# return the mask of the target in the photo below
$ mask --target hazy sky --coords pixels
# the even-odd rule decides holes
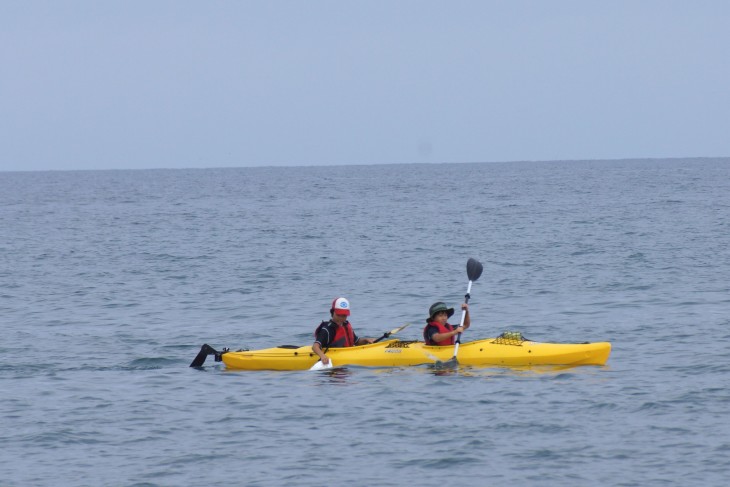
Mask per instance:
[[[730,156],[730,1],[453,0],[263,1],[170,0],[74,1],[0,0],[0,170],[76,169],[301,165]]]

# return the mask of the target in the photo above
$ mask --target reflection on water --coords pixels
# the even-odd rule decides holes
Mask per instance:
[[[229,369],[219,364],[212,364],[194,369],[201,371],[241,374],[251,374],[258,375],[262,374],[285,375],[298,374],[317,375],[323,379],[319,384],[342,384],[352,383],[353,379],[357,377],[359,372],[364,371],[377,375],[398,375],[407,376],[414,373],[444,377],[453,376],[491,378],[496,377],[522,377],[551,376],[559,377],[564,375],[591,374],[597,370],[608,371],[612,368],[608,365],[599,366],[543,365],[499,367],[495,366],[469,366],[461,365],[456,362],[447,361],[433,364],[403,367],[377,367],[349,366],[335,367],[330,369],[290,371],[264,370],[249,370]]]
[[[321,385],[329,384],[342,385],[346,385],[353,375],[353,371],[346,367],[335,367],[330,369],[324,369],[316,372],[322,377]]]
[[[459,369],[459,363],[455,360],[449,360],[447,361],[438,361],[433,364],[429,364],[427,367],[434,375],[439,376],[445,376],[454,375],[458,373]]]

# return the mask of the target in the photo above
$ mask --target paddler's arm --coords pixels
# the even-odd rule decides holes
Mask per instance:
[[[435,342],[440,342],[444,340],[448,339],[456,335],[464,330],[464,327],[460,326],[449,332],[441,333],[434,333],[431,339]]]
[[[465,330],[469,328],[470,324],[470,315],[467,303],[463,303],[461,307],[463,309],[461,310],[466,310],[466,313],[464,321],[463,329]]]
[[[317,354],[320,358],[323,364],[327,365],[329,363],[329,359],[322,350],[321,346],[319,342],[315,342],[312,346],[312,348],[313,352]]]
[[[363,338],[358,338],[357,342],[356,340],[356,345],[362,345],[374,343],[374,338],[361,337]]]

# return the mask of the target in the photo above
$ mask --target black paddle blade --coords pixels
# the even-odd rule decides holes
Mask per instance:
[[[481,263],[475,259],[469,258],[467,265],[467,274],[470,281],[475,281],[482,275],[483,267]]]
[[[201,367],[204,363],[208,355],[217,355],[218,353],[216,350],[207,344],[204,344],[201,348],[200,352],[198,354],[195,358],[190,365],[190,367]]]

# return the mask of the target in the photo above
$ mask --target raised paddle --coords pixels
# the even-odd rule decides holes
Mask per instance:
[[[380,337],[372,343],[376,343],[397,333],[410,326],[410,322],[404,325],[385,333]],[[325,366],[319,359],[309,370],[320,370],[330,368],[332,368],[332,360]]]
[[[481,276],[483,269],[482,263],[472,258],[470,258],[467,263],[467,275],[469,280],[466,294],[465,295],[465,303],[469,302],[472,283],[475,281]],[[461,337],[461,332],[456,335],[454,354],[452,360],[456,361]],[[459,326],[463,326],[467,310],[463,309]]]
[[[475,281],[482,275],[483,267],[481,263],[475,259],[469,257],[467,264],[467,275],[469,280],[466,294],[465,295],[465,303],[469,302],[472,283]],[[457,364],[457,359],[458,349],[460,344],[461,332],[457,334],[455,342],[454,355],[446,362],[437,362],[436,365],[439,366]],[[459,327],[463,326],[466,315],[465,308],[462,313]]]

